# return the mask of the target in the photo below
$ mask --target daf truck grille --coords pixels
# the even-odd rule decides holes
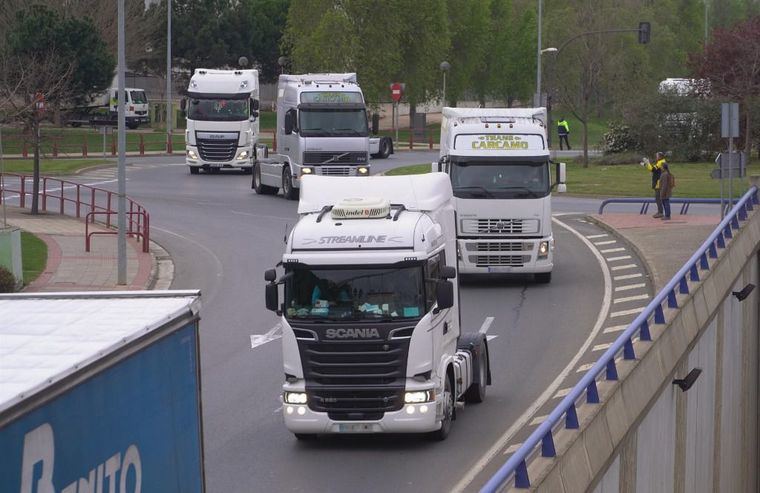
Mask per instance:
[[[326,166],[322,166],[318,168],[319,174],[326,176],[351,176],[351,167],[338,167]]]
[[[530,261],[530,255],[473,255],[468,257],[469,261],[478,267],[499,266],[522,267]]]
[[[504,241],[502,242],[494,242],[481,241],[477,242],[465,242],[465,250],[468,252],[516,252],[531,251],[533,246],[529,243]]]
[[[338,164],[362,165],[366,165],[368,161],[367,153],[363,151],[325,152],[308,151],[303,153],[303,165],[318,166],[322,165],[326,166]]]
[[[492,234],[497,235],[510,234],[514,235],[535,234],[539,233],[539,221],[535,219],[462,219],[462,234]]]
[[[238,143],[237,139],[233,140],[196,139],[200,157],[205,161],[230,161],[234,159]]]
[[[389,339],[390,331],[404,326],[380,327],[381,339],[371,341],[363,340],[332,341],[320,340],[321,327],[314,330],[317,339],[297,339],[305,379],[309,408],[317,412],[328,412],[331,419],[340,420],[365,420],[380,419],[385,412],[399,411],[403,406],[403,399],[409,343],[409,338]]]

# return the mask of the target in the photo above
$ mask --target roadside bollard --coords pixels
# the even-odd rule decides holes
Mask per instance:
[[[429,133],[429,149],[432,150],[433,148],[433,140],[432,133]]]
[[[112,136],[111,143],[111,152],[112,156],[116,156],[116,142],[114,138]]]
[[[29,157],[28,156],[28,144],[25,142],[24,142],[22,150],[22,156],[25,158]]]
[[[413,150],[413,128],[410,128],[409,131],[409,149],[412,150]]]
[[[144,139],[142,134],[139,134],[139,151],[140,155],[144,155],[145,153]]]
[[[273,132],[273,152],[277,152],[277,134],[276,130],[274,131]]]
[[[167,154],[172,154],[173,151],[172,146],[172,138],[171,134],[167,136]]]
[[[82,156],[86,158],[88,154],[87,141],[86,136],[85,136],[82,147]]]
[[[57,141],[54,141],[52,145],[52,156],[54,157],[58,157],[58,145]]]

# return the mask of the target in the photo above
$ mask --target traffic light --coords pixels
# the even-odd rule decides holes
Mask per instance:
[[[650,22],[640,22],[638,32],[638,40],[639,44],[645,44],[649,43],[651,34],[651,26]]]

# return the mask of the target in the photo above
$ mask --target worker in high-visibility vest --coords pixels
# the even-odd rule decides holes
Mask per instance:
[[[657,207],[657,213],[652,216],[655,218],[659,218],[663,217],[663,205],[661,197],[660,183],[660,179],[663,169],[666,164],[665,155],[661,152],[656,152],[655,163],[653,164],[645,157],[640,164],[648,170],[651,174],[651,180],[652,188],[654,191],[655,200]]]
[[[568,139],[569,133],[570,133],[569,129],[569,125],[565,118],[561,117],[557,124],[557,130],[559,138],[560,148],[563,151],[563,140],[569,151],[571,148]]]

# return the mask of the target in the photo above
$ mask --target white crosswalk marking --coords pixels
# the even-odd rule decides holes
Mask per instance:
[[[522,443],[518,443],[516,444],[511,445],[504,451],[503,455],[507,455],[512,454],[518,450],[522,445]]]
[[[633,309],[625,310],[617,312],[612,312],[609,317],[613,318],[620,317],[640,313],[643,309],[643,307]]]
[[[592,368],[593,367],[595,363],[587,363],[589,364],[584,364],[578,367],[579,368],[575,371],[578,373],[585,372]]]
[[[541,415],[543,416],[538,416],[536,417],[530,422],[529,426],[534,426],[539,425],[544,421],[545,421],[548,416],[549,415]]]
[[[625,331],[624,330],[629,326],[627,325],[618,325],[616,326],[612,326],[604,329],[602,333],[606,334]]]
[[[607,262],[612,262],[624,260],[628,260],[632,258],[630,255],[622,255],[624,256],[610,257],[606,258]]]
[[[587,237],[585,238],[592,239],[607,237],[609,235],[605,233],[603,234],[599,234],[585,236]]]
[[[618,286],[613,289],[616,291],[627,291],[642,288],[643,288],[647,285],[644,283],[638,283],[636,284],[625,285],[623,286]]]
[[[599,344],[594,346],[592,349],[593,352],[605,350],[612,346],[612,343],[602,343],[604,344]]]
[[[623,303],[632,301],[636,301],[649,299],[649,295],[647,294],[641,294],[643,295],[638,295],[626,297],[619,298],[614,300],[613,301],[614,304]]]
[[[637,273],[633,274],[629,274],[617,276],[613,277],[613,280],[616,281],[632,279],[636,278],[643,277],[643,273]]]
[[[599,246],[607,245],[616,243],[618,241],[614,240],[608,240],[604,241],[594,242],[594,245]]]
[[[619,248],[612,248],[608,249],[600,250],[600,253],[613,253],[625,251],[625,248],[621,247],[617,247]]]
[[[569,394],[572,389],[573,388],[567,387],[569,388],[565,388],[558,390],[554,396],[554,398],[560,398],[564,397]]]
[[[617,271],[630,269],[638,267],[635,265],[637,264],[628,264],[624,265],[611,267],[612,272],[613,271]]]

